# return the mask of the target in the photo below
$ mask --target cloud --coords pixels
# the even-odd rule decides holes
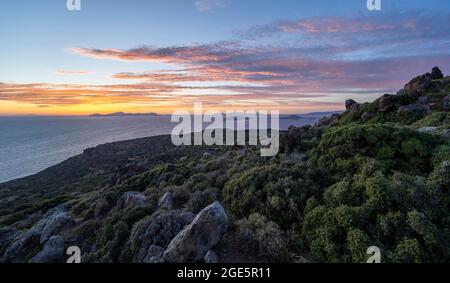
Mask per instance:
[[[93,74],[93,72],[85,70],[56,70],[54,73],[58,75],[82,75]]]
[[[383,93],[394,92],[413,76],[430,70],[433,66],[438,65],[445,71],[450,69],[450,31],[447,27],[450,13],[436,13],[409,11],[392,14],[388,13],[341,17],[306,18],[293,21],[278,21],[240,31],[234,40],[210,43],[159,47],[144,45],[135,48],[121,49],[108,48],[104,49],[80,47],[70,49],[73,53],[93,59],[154,62],[171,66],[171,70],[123,72],[112,75],[114,79],[131,81],[136,83],[100,86],[52,85],[16,85],[0,84],[0,99],[24,101],[37,104],[48,105],[62,103],[116,102],[186,104],[202,98],[205,104],[218,105],[255,105],[259,104],[286,107],[302,107],[306,105],[320,105],[324,107],[336,107],[337,103],[351,97],[364,101],[372,99]]]
[[[197,0],[196,2],[195,0],[195,5],[198,11],[203,12],[205,12],[213,10],[217,8],[221,8],[226,6],[228,4],[229,0]]]

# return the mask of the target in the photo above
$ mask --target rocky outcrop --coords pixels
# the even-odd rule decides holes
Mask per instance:
[[[415,103],[416,104],[412,104],[399,107],[397,114],[398,114],[405,117],[411,116],[409,117],[419,117],[427,115],[430,111],[429,107],[425,104]]]
[[[119,209],[123,209],[137,206],[142,205],[147,201],[147,197],[143,194],[139,192],[133,192],[129,191],[131,192],[126,192],[121,196],[117,202],[117,206]]]
[[[19,263],[23,262],[26,256],[40,245],[40,233],[36,230],[30,230],[16,237],[7,248],[0,262],[15,263]]]
[[[74,226],[75,222],[71,215],[67,212],[66,211],[62,211],[52,215],[47,219],[46,220],[44,227],[43,227],[40,239],[40,244],[44,244],[47,240],[49,240],[51,236],[60,234],[63,230],[70,228]]]
[[[41,246],[45,247],[46,244],[52,236],[60,236],[65,231],[74,226],[75,222],[73,218],[69,213],[64,206],[58,206],[51,209],[41,218],[41,220],[27,231],[22,233],[18,233],[10,243],[6,249],[1,260],[4,262],[23,262],[25,258],[34,252]]]
[[[197,262],[202,260],[208,251],[219,242],[223,235],[227,231],[228,225],[228,218],[223,207],[221,206],[219,202],[215,202],[201,211],[190,224],[179,233],[176,236],[170,243],[168,247],[165,251],[163,257],[165,261],[177,263],[186,262]]]
[[[340,116],[340,114],[332,114],[334,115],[330,116],[323,117],[317,122],[315,126],[318,127],[323,127],[332,125],[338,121]]]
[[[151,246],[158,246],[164,249],[168,246],[171,240],[187,225],[194,219],[195,215],[189,212],[161,210],[141,220],[134,225],[128,242],[129,248],[134,256],[133,261],[139,263],[152,259],[154,261],[158,260],[152,252]]]
[[[167,192],[159,199],[158,204],[158,208],[169,209],[173,209],[173,195],[171,192]]]
[[[422,93],[427,90],[431,86],[432,82],[432,76],[429,72],[425,74],[417,77],[413,79],[404,86],[404,90],[411,93],[417,92],[415,93]]]
[[[145,263],[161,263],[163,262],[162,257],[164,250],[162,247],[154,245],[151,245],[147,253],[147,255],[143,261]]]
[[[373,118],[375,115],[374,113],[368,112],[364,112],[361,116],[361,118],[362,122],[366,122]]]
[[[379,112],[388,112],[395,108],[396,104],[396,96],[388,94],[384,94],[379,100],[378,105]]]
[[[45,244],[42,250],[35,256],[29,261],[32,263],[58,263],[63,262],[65,249],[63,236],[52,236]]]
[[[2,254],[3,255],[6,249],[16,237],[20,234],[16,229],[12,228],[0,228],[0,258]]]
[[[441,71],[438,67],[434,67],[432,70],[431,76],[433,80],[440,79],[442,79],[444,77],[442,72]]]
[[[446,111],[450,111],[450,94],[446,96],[443,100],[443,109]]]
[[[345,102],[345,106],[348,111],[353,106],[357,104],[357,102],[352,99],[347,100]]]

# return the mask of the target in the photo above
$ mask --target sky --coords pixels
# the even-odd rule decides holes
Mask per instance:
[[[191,109],[195,102],[202,102],[204,110],[277,110],[286,114],[341,110],[345,100],[351,98],[359,102],[370,101],[385,93],[396,93],[411,77],[430,71],[432,67],[439,66],[446,75],[450,72],[450,6],[448,0],[421,1],[417,0],[381,0],[381,11],[368,11],[366,0],[316,0],[312,1],[288,0],[81,0],[81,11],[68,11],[65,0],[3,0],[0,7],[0,115],[83,115],[95,113],[128,112],[138,113],[149,112],[168,114],[180,109]]]

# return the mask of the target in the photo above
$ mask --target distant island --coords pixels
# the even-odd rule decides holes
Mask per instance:
[[[116,113],[104,114],[100,114],[96,113],[96,114],[89,115],[89,117],[127,117],[132,116],[136,117],[153,116],[158,116],[158,114],[156,113],[150,112],[152,113],[130,113],[118,112],[114,112]]]

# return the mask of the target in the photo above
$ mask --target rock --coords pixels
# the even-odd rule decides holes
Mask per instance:
[[[427,104],[428,102],[428,97],[424,96],[422,96],[417,99],[417,103],[423,104]]]
[[[450,129],[444,129],[442,132],[442,136],[445,138],[450,139]]]
[[[0,262],[11,263],[19,263],[23,262],[25,257],[34,250],[40,245],[40,233],[36,230],[30,230],[24,233],[17,236],[11,243],[7,248]]]
[[[173,195],[171,192],[167,192],[159,199],[158,204],[158,208],[171,209],[173,208]]]
[[[404,89],[408,92],[413,92],[422,93],[428,89],[431,86],[432,82],[432,76],[429,72],[425,74],[417,77],[413,79],[404,86]]]
[[[4,253],[6,249],[16,237],[20,234],[16,229],[10,228],[0,228],[0,258]]]
[[[159,246],[153,245],[149,247],[149,249],[146,257],[143,262],[146,263],[162,263],[163,261],[162,257],[164,250],[165,249]]]
[[[439,68],[440,67],[434,67],[432,70],[431,76],[433,80],[438,79],[442,79],[444,77],[443,74]]]
[[[133,192],[129,191],[131,192],[126,192],[121,196],[117,202],[117,206],[119,209],[123,209],[142,205],[147,201],[147,197],[143,194],[139,192]]]
[[[218,257],[216,253],[214,251],[210,250],[209,250],[204,257],[204,259],[205,263],[212,264],[218,263]]]
[[[417,104],[409,104],[411,105],[402,106],[398,108],[397,114],[403,116],[407,117],[408,116],[417,117],[424,116],[428,114],[430,110],[428,106],[429,105]]]
[[[416,131],[423,133],[427,133],[431,134],[436,133],[436,132],[438,129],[438,127],[424,127],[419,129]]]
[[[64,206],[57,206],[47,211],[44,215],[32,228],[25,232],[17,235],[10,243],[5,252],[1,261],[4,262],[23,262],[28,255],[41,245],[46,243],[52,236],[59,235],[67,229],[73,226],[75,222],[71,215],[69,214]]]
[[[378,104],[379,102],[378,109],[379,107],[379,112],[388,112],[392,110],[396,105],[396,98],[394,95],[386,94],[380,98]]]
[[[450,94],[446,96],[443,100],[443,107],[445,111],[450,111]]]
[[[65,253],[64,240],[62,236],[52,236],[45,244],[41,252],[40,252],[29,261],[32,263],[58,263],[63,262]]]
[[[337,122],[339,120],[340,114],[332,114],[334,115],[330,116],[323,117],[317,122],[315,126],[320,127],[328,126],[333,124]]]
[[[218,243],[228,228],[228,218],[222,206],[217,201],[200,211],[199,213],[191,223],[179,233],[175,237],[170,243],[163,256],[165,261],[178,263],[185,262],[194,262],[201,261],[207,252],[209,250]]]
[[[59,234],[64,230],[68,228],[70,228],[74,226],[75,222],[73,218],[69,213],[64,211],[65,212],[56,213],[51,216],[46,222],[41,235],[40,240],[40,244],[44,244],[51,237]]]
[[[168,246],[170,242],[180,231],[194,219],[195,215],[189,212],[160,210],[136,223],[132,229],[128,243],[130,249],[134,255],[133,261],[137,263],[142,263],[145,259],[150,260],[153,256],[149,252],[151,246],[153,245],[161,247],[164,249]]]
[[[352,99],[347,100],[345,102],[345,106],[347,110],[351,108],[353,105],[357,104],[357,102]]]
[[[363,122],[367,122],[368,121],[375,116],[375,114],[370,112],[364,112],[361,117],[361,119]]]

